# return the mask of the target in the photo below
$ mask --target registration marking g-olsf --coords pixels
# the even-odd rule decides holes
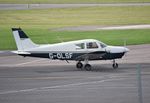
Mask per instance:
[[[72,54],[74,53],[49,53],[49,58],[52,59],[71,59],[72,58]]]

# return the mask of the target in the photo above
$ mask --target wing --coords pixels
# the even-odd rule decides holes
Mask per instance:
[[[104,51],[98,51],[96,52],[92,52],[81,55],[77,57],[76,58],[77,61],[92,60],[100,60],[98,59],[103,58],[101,57],[107,53]]]

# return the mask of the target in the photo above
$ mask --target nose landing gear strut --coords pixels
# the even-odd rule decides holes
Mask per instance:
[[[115,62],[115,58],[113,61],[112,67],[115,69],[119,68],[118,67],[118,63]]]

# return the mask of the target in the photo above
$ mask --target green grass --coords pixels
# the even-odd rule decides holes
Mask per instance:
[[[76,32],[72,31],[66,31],[56,32],[58,31],[53,32],[48,30],[38,29],[26,29],[24,30],[28,35],[34,42],[39,44],[54,43],[60,42],[60,37],[62,41],[80,40],[81,39],[96,39],[101,41],[107,44],[112,45],[123,45],[123,42],[125,38],[127,41],[127,45],[140,44],[146,44],[150,43],[150,29],[136,30],[114,30],[104,31],[106,30],[98,31],[89,31],[85,32],[77,31]],[[8,30],[1,30],[0,41],[0,49],[3,50],[7,50],[16,49],[16,46],[10,29],[9,32],[5,32]]]
[[[19,27],[23,28],[36,43],[54,43],[59,42],[58,35],[64,41],[76,40],[81,39],[91,38],[101,40],[107,43],[107,44],[118,45],[122,45],[123,43],[123,38],[127,39],[128,44],[139,44],[150,43],[150,30],[123,30],[101,31],[96,31],[88,32],[90,31],[80,32],[75,32],[71,31],[69,32],[65,31],[59,32],[55,31],[54,33],[53,29],[65,27],[80,26],[97,25],[101,26],[120,25],[141,24],[150,24],[150,6],[139,6],[137,7],[92,7],[70,8],[59,9],[31,10],[0,10],[0,49],[4,50],[11,49],[16,49],[15,43],[10,29],[13,27]]]
[[[19,3],[17,4],[22,3],[52,3],[54,4],[57,3],[55,4],[64,3],[62,4],[67,3],[113,3],[124,2],[122,3],[127,2],[150,2],[150,0],[0,0],[0,3]]]
[[[104,26],[109,25],[120,25],[139,24],[150,24],[150,6],[140,6],[136,7],[132,6],[134,7],[90,7],[72,8],[56,9],[36,10],[6,10],[0,11],[0,28],[2,28],[19,27],[19,26],[25,28],[41,28],[50,29],[62,27],[80,26],[95,25],[100,25]]]

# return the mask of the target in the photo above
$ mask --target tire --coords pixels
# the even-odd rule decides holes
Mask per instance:
[[[90,71],[91,69],[91,65],[89,64],[87,64],[84,66],[85,70]]]
[[[83,66],[84,65],[80,62],[79,61],[76,65],[77,68],[82,68]]]
[[[116,63],[111,66],[115,69],[119,68],[118,67],[118,64]]]

